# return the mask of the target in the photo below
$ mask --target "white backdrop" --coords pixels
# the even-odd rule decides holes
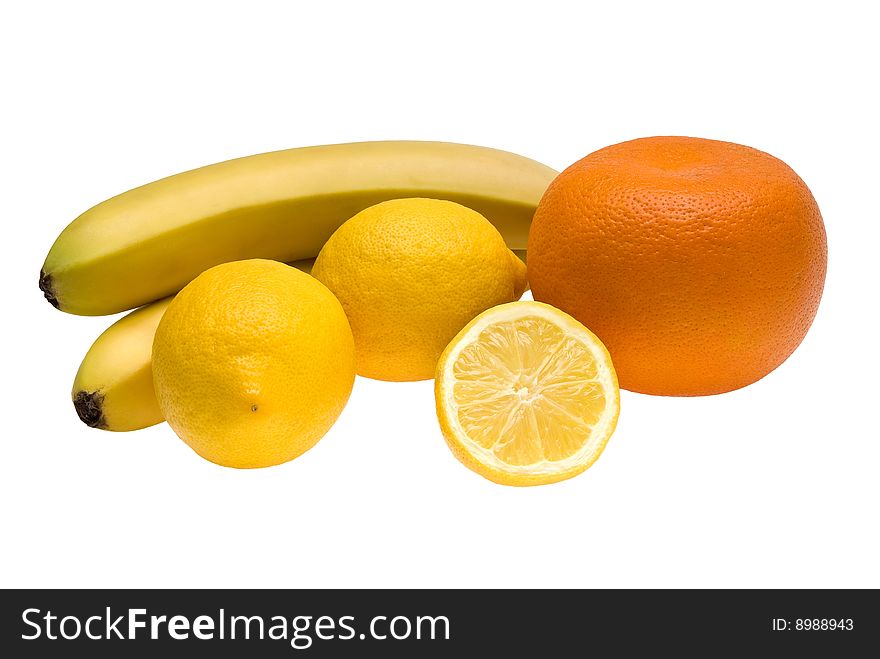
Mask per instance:
[[[0,458],[0,586],[405,587],[880,587],[878,520],[880,445],[877,418],[878,106],[876,33],[857,3],[743,2],[724,12],[711,3],[446,2],[440,3],[140,3],[21,3],[0,17],[2,65],[3,288],[10,296],[3,317],[3,449]],[[68,316],[49,307],[37,289],[38,270],[57,233],[76,215],[109,196],[163,176],[231,157],[295,146],[371,139],[429,139],[481,144],[521,153],[559,169],[606,144],[660,133],[728,139],[767,151],[787,161],[809,184],[825,217],[829,246],[828,280],[818,316],[804,343],[780,369],[751,387],[721,396],[693,399],[657,398],[623,392],[619,428],[597,465],[571,481],[539,488],[513,489],[491,484],[461,466],[446,449],[435,419],[432,383],[396,384],[358,379],[349,405],[330,433],[310,452],[285,466],[253,471],[227,470],[200,459],[164,425],[131,434],[112,434],[83,427],[68,400],[72,380],[84,352],[111,319]]]

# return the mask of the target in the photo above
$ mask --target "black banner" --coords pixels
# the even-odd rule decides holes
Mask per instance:
[[[376,655],[388,657],[446,657],[462,651],[486,650],[494,655],[552,657],[562,652],[588,655],[601,648],[614,651],[611,656],[647,656],[657,655],[709,657],[740,650],[748,656],[769,656],[768,652],[799,652],[803,656],[862,656],[880,651],[880,601],[876,590],[474,590],[190,590],[9,590],[0,592],[0,648],[6,657],[60,657],[78,653],[95,658],[131,656],[193,657],[218,652],[250,657],[328,657]]]

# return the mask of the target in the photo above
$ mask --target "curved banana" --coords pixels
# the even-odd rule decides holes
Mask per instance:
[[[80,419],[89,426],[107,430],[126,431],[148,427],[164,420],[154,393],[151,360],[153,336],[164,313],[172,298],[169,297],[136,310],[119,320],[102,333],[88,351],[75,377],[72,394],[74,406]]]
[[[343,222],[368,206],[391,198],[424,196],[455,201],[479,211],[496,225],[512,249],[525,249],[529,226],[538,201],[557,171],[527,158],[495,149],[450,143],[397,141],[356,143],[291,149],[223,162],[162,179],[113,197],[80,215],[61,233],[47,256],[40,275],[40,287],[49,301],[61,310],[82,315],[103,315],[130,309],[174,293],[207,268],[226,261],[257,257],[288,261],[315,257],[331,234]]]
[[[153,338],[161,318],[173,297],[169,297],[136,309],[112,325],[99,336],[87,353],[75,377],[72,393],[74,406],[80,419],[89,426],[112,431],[129,431],[148,427],[164,421],[154,393],[151,360]],[[308,259],[290,264],[309,273],[315,259]]]

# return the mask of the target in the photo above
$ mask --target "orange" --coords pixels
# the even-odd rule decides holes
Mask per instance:
[[[642,393],[683,396],[717,394],[750,385],[780,365],[799,346],[815,316],[823,289],[827,260],[826,235],[820,211],[807,186],[789,166],[769,154],[739,144],[685,137],[650,137],[606,147],[573,164],[552,182],[536,210],[528,241],[528,272],[534,298],[568,312],[595,333],[609,349],[622,388]]]

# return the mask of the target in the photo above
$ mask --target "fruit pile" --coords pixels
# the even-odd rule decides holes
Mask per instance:
[[[787,165],[765,153],[740,145],[696,138],[668,137],[635,140],[598,150],[560,173],[515,154],[475,146],[426,142],[372,142],[293,149],[224,162],[156,181],[103,202],[79,216],[58,236],[40,273],[40,289],[56,308],[79,315],[111,314],[136,308],[104,332],[87,352],[74,381],[73,402],[80,419],[91,427],[125,432],[165,421],[197,454],[220,465],[245,469],[288,462],[313,446],[335,422],[349,398],[356,375],[391,381],[434,380],[437,414],[443,435],[455,456],[474,471],[500,484],[533,485],[560,481],[584,471],[598,458],[618,422],[620,387],[642,393],[679,396],[717,394],[748,385],[775,369],[800,345],[816,313],[825,278],[827,251],[823,220],[807,186]],[[535,301],[518,301],[530,284]]]

